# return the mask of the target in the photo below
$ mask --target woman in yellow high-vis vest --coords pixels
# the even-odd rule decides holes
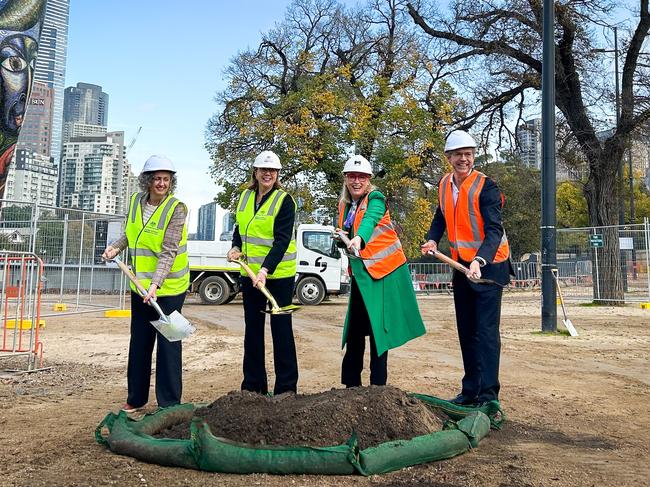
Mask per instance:
[[[384,195],[371,184],[373,172],[369,161],[362,156],[356,155],[349,159],[344,166],[344,183],[339,206],[338,227],[347,232],[351,239],[350,246],[359,250],[360,258],[351,257],[349,262],[351,271],[351,289],[347,315],[343,331],[342,344],[346,349],[342,364],[342,383],[348,387],[361,386],[361,377],[365,347],[365,337],[369,335],[370,347],[370,385],[385,385],[387,380],[387,362],[388,350],[397,347],[425,333],[425,328],[420,315],[406,259],[399,239],[391,221]]]
[[[186,206],[172,195],[177,182],[176,171],[171,161],[163,156],[154,155],[147,160],[139,177],[141,193],[135,193],[131,196],[125,232],[118,240],[107,246],[102,256],[109,261],[128,246],[132,270],[148,292],[142,297],[131,283],[131,332],[127,372],[128,390],[127,400],[122,409],[128,413],[134,412],[148,404],[153,348],[157,340],[156,379],[155,391],[158,407],[169,407],[180,403],[182,390],[182,347],[180,341],[170,342],[155,329],[150,322],[159,318],[154,308],[148,305],[149,300],[155,299],[165,314],[181,310],[189,284],[189,270],[187,252]]]
[[[296,270],[296,248],[294,228],[296,205],[292,197],[281,189],[279,182],[279,173],[282,167],[278,156],[270,151],[262,151],[253,162],[253,171],[250,186],[240,194],[236,211],[236,225],[233,232],[233,245],[228,254],[228,260],[238,259],[242,253],[246,255],[249,266],[257,274],[253,280],[242,270],[241,277],[245,323],[245,328],[242,390],[267,394],[268,388],[265,361],[264,329],[267,300],[258,287],[264,284],[281,307],[291,304]],[[291,314],[270,316],[273,345],[275,377],[274,394],[297,391],[298,369]]]

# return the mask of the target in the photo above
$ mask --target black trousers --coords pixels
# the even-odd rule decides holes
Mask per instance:
[[[182,391],[182,348],[181,341],[175,342],[170,342],[156,330],[150,322],[160,318],[154,308],[143,302],[142,297],[131,291],[131,330],[127,374],[128,390],[127,403],[135,407],[141,407],[148,403],[149,395],[153,347],[157,340],[157,346],[155,390],[158,407],[166,407],[180,404]],[[185,293],[174,296],[157,297],[157,302],[165,314],[169,314],[173,311],[181,311],[185,298]]]
[[[368,313],[361,294],[355,279],[351,278],[350,312],[346,343],[346,350],[342,364],[341,382],[348,387],[362,386],[361,377],[366,341],[365,337],[369,335],[370,347],[370,385],[385,385],[387,381],[387,363],[388,351],[384,352],[381,356],[377,356],[377,350]]]
[[[261,291],[253,287],[251,278],[241,276],[245,323],[243,370],[244,378],[240,389],[265,394],[269,391],[265,363],[265,326],[266,314],[261,311],[267,309],[267,300]],[[275,376],[274,394],[279,394],[290,391],[297,392],[298,369],[295,342],[292,327],[292,314],[282,314],[280,315],[270,315],[270,321],[273,344],[273,352]],[[294,277],[276,279],[269,279],[265,282],[267,288],[280,307],[291,305],[294,288]]]
[[[501,346],[499,326],[500,322],[502,291],[501,287],[494,285],[471,284],[466,277],[458,272],[454,272],[453,283],[454,300],[458,332],[465,374],[462,380],[462,395],[477,402],[481,402],[497,399],[500,387],[499,376],[500,350]]]

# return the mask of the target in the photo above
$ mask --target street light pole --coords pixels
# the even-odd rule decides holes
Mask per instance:
[[[557,321],[556,284],[553,272],[557,269],[556,223],[556,169],[555,146],[555,75],[554,0],[544,0],[543,7],[542,100],[542,199],[541,203],[542,215],[541,221],[542,299],[542,332],[557,332]]]

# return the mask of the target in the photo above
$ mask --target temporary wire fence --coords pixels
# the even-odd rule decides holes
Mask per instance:
[[[0,250],[16,252],[31,252],[42,260],[44,267],[42,289],[44,303],[48,304],[43,315],[89,312],[124,308],[125,293],[128,289],[124,276],[115,265],[103,262],[101,256],[107,244],[123,233],[124,216],[94,213],[73,209],[45,206],[32,203],[4,200],[0,200]]]
[[[563,229],[557,229],[556,249],[558,281],[565,299],[578,302],[650,302],[650,223],[646,218],[644,224]],[[415,293],[433,294],[437,293],[450,294],[452,290],[452,269],[445,263],[410,263],[409,268]],[[532,252],[525,260],[513,263],[514,274],[505,292],[530,291],[541,296],[541,260],[538,252]],[[620,286],[621,293],[612,292],[612,286]]]

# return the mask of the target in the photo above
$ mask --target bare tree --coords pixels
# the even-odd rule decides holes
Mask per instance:
[[[620,101],[620,117],[609,135],[602,136],[601,131],[607,127],[606,106],[613,107],[610,85],[604,81],[614,77],[602,71],[602,61],[594,51],[603,44],[596,34],[604,27],[611,26],[618,3],[602,0],[564,0],[555,2],[555,67],[556,105],[588,164],[589,172],[584,191],[588,204],[590,224],[594,226],[612,226],[617,224],[617,171],[631,133],[650,119],[648,69],[639,61],[642,45],[650,29],[650,16],[647,0],[639,0],[635,25],[623,37],[621,50],[623,64]],[[449,14],[425,8],[418,2],[409,2],[408,10],[415,23],[429,36],[445,48],[438,60],[441,65],[453,67],[457,85],[463,89],[467,103],[465,115],[455,120],[458,126],[467,127],[483,123],[487,133],[496,131],[498,139],[509,133],[513,117],[519,118],[533,105],[539,103],[542,66],[542,0],[456,0]],[[604,265],[605,272],[601,273],[601,295],[612,302],[622,302],[623,291],[617,231],[605,230]]]

